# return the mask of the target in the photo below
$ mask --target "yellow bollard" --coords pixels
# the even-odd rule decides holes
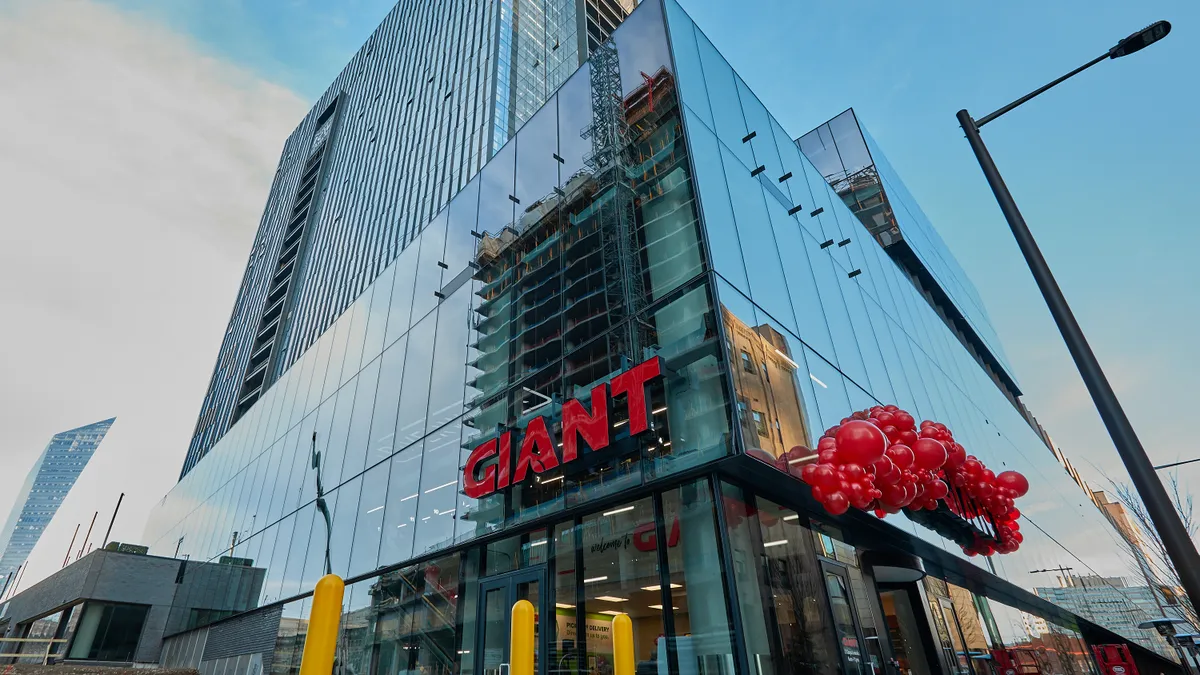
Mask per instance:
[[[330,675],[333,670],[344,591],[344,581],[336,575],[327,574],[317,582],[314,593],[299,675]]]
[[[635,675],[635,662],[632,623],[630,617],[623,613],[615,616],[612,621],[614,675]]]
[[[510,668],[511,675],[534,675],[535,669],[535,608],[528,600],[520,600],[512,607],[511,618]]]

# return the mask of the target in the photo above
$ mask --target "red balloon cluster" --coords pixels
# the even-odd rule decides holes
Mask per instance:
[[[802,480],[811,486],[813,495],[830,514],[840,515],[852,508],[874,511],[879,518],[906,508],[912,511],[935,510],[941,500],[954,512],[967,519],[988,515],[996,526],[997,538],[980,538],[964,549],[969,555],[1013,552],[1022,542],[1014,500],[1028,492],[1028,482],[1020,473],[1009,471],[996,475],[955,441],[950,430],[943,424],[926,420],[918,426],[913,415],[890,404],[855,413],[824,433],[817,446],[817,462],[805,464],[799,473]],[[811,452],[799,446],[775,461],[779,468],[796,474],[793,460],[811,456]],[[950,483],[974,499],[965,503],[951,495]]]

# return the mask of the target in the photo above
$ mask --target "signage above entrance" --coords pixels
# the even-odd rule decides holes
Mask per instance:
[[[464,467],[464,490],[467,496],[477,499],[522,482],[532,473],[540,474],[577,460],[580,454],[580,439],[594,453],[610,445],[613,426],[609,422],[613,398],[626,396],[630,436],[636,436],[650,430],[650,412],[646,389],[648,384],[663,376],[662,357],[654,357],[593,388],[591,392],[591,411],[579,399],[570,399],[562,406],[562,431],[561,446],[553,437],[551,421],[544,416],[536,416],[525,426],[523,438],[517,437],[514,431],[504,431],[499,436],[474,447]],[[519,439],[520,443],[514,466],[512,455],[513,444]],[[480,466],[491,457],[499,457],[495,464]]]

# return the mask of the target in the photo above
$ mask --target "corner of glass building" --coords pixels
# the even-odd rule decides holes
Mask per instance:
[[[404,235],[409,239],[297,358],[156,508],[147,536],[155,553],[201,560],[235,559],[258,569],[246,611],[278,613],[271,669],[284,674],[299,663],[313,585],[323,572],[325,524],[315,505],[314,450],[332,517],[329,546],[334,571],[348,580],[343,637],[347,667],[362,673],[430,672],[484,675],[508,663],[509,608],[518,600],[532,601],[539,615],[537,673],[592,673],[612,664],[611,617],[626,613],[633,623],[639,672],[736,673],[896,673],[985,675],[978,654],[1035,660],[1043,672],[1090,675],[1089,644],[1138,637],[1085,613],[1030,573],[1070,554],[1102,570],[1110,561],[1094,539],[1109,525],[1089,502],[1081,506],[1066,464],[984,368],[916,281],[876,237],[910,237],[890,173],[864,132],[859,134],[860,161],[838,181],[781,124],[674,0],[647,0],[625,16],[608,3],[588,1],[569,36],[589,57],[553,87],[528,75],[548,39],[521,34],[521,2],[507,5],[518,52],[504,89],[505,126],[488,162]],[[826,512],[796,476],[826,431],[856,411],[888,403],[951,427],[957,440],[990,465],[1020,468],[1031,482],[1022,550],[988,560],[968,556],[954,536],[905,513]],[[529,10],[555,26],[570,23],[561,3]],[[205,619],[171,639],[192,640]]]

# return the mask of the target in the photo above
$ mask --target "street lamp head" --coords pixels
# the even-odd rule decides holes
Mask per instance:
[[[1134,53],[1162,39],[1168,35],[1171,29],[1171,25],[1167,20],[1158,21],[1143,29],[1132,34],[1118,42],[1114,47],[1110,49],[1108,55],[1111,60]]]
[[[1169,637],[1175,635],[1174,625],[1181,624],[1187,625],[1187,621],[1178,618],[1163,617],[1141,622],[1136,626],[1140,629],[1154,629],[1164,637]]]

